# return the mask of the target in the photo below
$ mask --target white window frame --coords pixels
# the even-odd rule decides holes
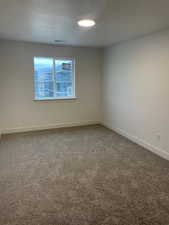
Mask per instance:
[[[33,75],[34,79],[34,100],[36,101],[40,101],[61,100],[77,99],[76,94],[76,78],[75,63],[75,61],[76,63],[75,58],[67,57],[48,57],[34,56],[33,59],[33,63],[34,77]],[[55,79],[55,60],[68,60],[72,61],[72,72],[73,76],[72,81],[72,86],[73,92],[72,96],[68,97],[56,97],[56,96],[49,98],[51,97],[43,97],[43,99],[41,98],[37,98],[36,95],[36,87],[35,89],[36,85],[35,78],[35,73],[34,58],[38,58],[51,59],[53,60],[53,71],[52,73],[53,77],[54,93],[55,94],[56,94],[55,89],[56,91],[56,85],[57,81]]]

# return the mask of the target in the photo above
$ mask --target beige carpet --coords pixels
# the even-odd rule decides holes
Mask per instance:
[[[84,127],[11,135],[3,136],[0,146],[0,225],[169,225],[169,162],[142,148],[113,132],[101,126]]]

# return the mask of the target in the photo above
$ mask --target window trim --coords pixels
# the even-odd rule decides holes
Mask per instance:
[[[33,101],[49,101],[66,100],[75,100],[79,98],[79,97],[76,96],[76,65],[75,67],[76,63],[76,59],[73,57],[50,57],[38,56],[34,56],[33,59],[33,74],[34,86],[33,91],[34,89]],[[53,61],[53,75],[54,77],[55,69],[55,60],[71,60],[73,62],[72,65],[73,81],[72,79],[73,95],[69,97],[47,97],[42,99],[38,98],[37,99],[35,95],[36,91],[35,93],[36,88],[34,87],[36,87],[35,80],[35,73],[34,58],[39,58],[52,59]]]

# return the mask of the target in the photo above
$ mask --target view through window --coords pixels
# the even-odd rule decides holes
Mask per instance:
[[[34,66],[35,88],[35,99],[38,100],[62,99],[71,98],[75,97],[75,87],[74,82],[75,84],[74,60],[70,59],[59,59],[49,58],[35,57],[34,60]]]

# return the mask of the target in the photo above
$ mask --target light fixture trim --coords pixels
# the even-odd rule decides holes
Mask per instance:
[[[78,21],[78,25],[81,27],[92,27],[96,25],[94,24],[96,24],[94,20],[88,19],[83,19]]]

